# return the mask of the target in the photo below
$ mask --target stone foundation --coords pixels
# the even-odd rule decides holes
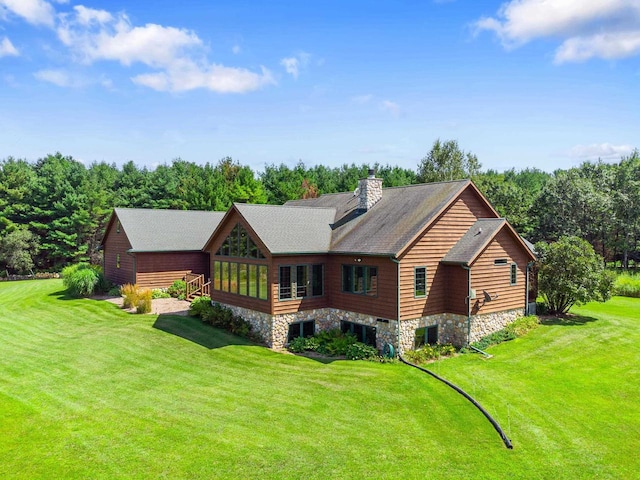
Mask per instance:
[[[471,319],[470,336],[469,343],[472,343],[496,331],[500,330],[518,318],[524,316],[524,308],[520,308],[504,311],[472,316]]]
[[[381,351],[387,343],[398,349],[398,321],[383,319],[363,314],[330,308],[311,310],[279,315],[273,315],[232,305],[223,304],[252,325],[253,331],[257,333],[270,348],[281,349],[286,347],[289,325],[293,323],[314,320],[316,332],[340,327],[341,320],[369,326],[376,328],[376,346]],[[507,311],[471,316],[470,327],[466,316],[448,313],[427,316],[415,319],[400,321],[400,353],[414,349],[416,329],[438,325],[438,343],[450,343],[457,347],[465,346],[470,332],[470,342],[474,342],[487,335],[501,329],[523,315],[525,311],[521,308]]]

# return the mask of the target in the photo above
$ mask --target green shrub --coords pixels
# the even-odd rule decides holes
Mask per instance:
[[[411,350],[404,353],[404,358],[411,363],[420,364],[427,363],[442,357],[446,357],[454,355],[456,353],[456,349],[450,344],[440,344],[430,345],[428,344],[417,350]]]
[[[240,316],[236,315],[228,308],[224,307],[217,303],[211,304],[211,299],[205,295],[193,301],[189,310],[190,316],[197,316],[201,318],[203,322],[211,324],[212,326],[226,330],[236,335],[248,338],[255,341],[260,341],[259,337],[252,332],[252,325]]]
[[[186,282],[183,280],[177,280],[167,289],[167,293],[172,297],[182,300],[186,299]]]
[[[626,272],[618,275],[615,280],[613,288],[613,293],[614,295],[638,298],[640,298],[640,276],[636,275],[632,275]]]
[[[111,296],[121,296],[121,290],[120,286],[112,286],[108,291],[108,295]]]
[[[165,289],[153,289],[152,292],[152,299],[154,299],[171,298],[171,294],[170,296]]]
[[[106,287],[106,282],[103,275],[102,270],[99,266],[93,266],[87,263],[80,263],[65,267],[62,271],[63,283],[66,287],[70,295],[77,297],[87,297],[92,295]]]
[[[302,337],[297,337],[295,338],[289,342],[288,348],[291,352],[296,353],[301,353],[305,351],[306,349],[306,338]]]
[[[206,296],[202,296],[193,300],[190,305],[189,310],[189,315],[191,316],[203,318],[203,314],[208,311],[212,309],[211,301],[210,297]]]
[[[523,317],[519,318],[505,327],[505,331],[506,330],[512,333],[517,337],[523,336],[532,330],[536,329],[539,325],[539,321],[538,317],[533,315]]]
[[[152,309],[152,291],[149,289],[143,289],[138,291],[138,297],[136,305],[136,313],[143,314],[150,313]]]
[[[346,347],[345,355],[347,359],[352,360],[361,360],[373,358],[378,356],[378,352],[376,348],[372,346],[359,342],[356,342],[351,344]]]
[[[515,333],[506,329],[502,329],[488,335],[477,341],[471,344],[474,347],[481,350],[485,350],[487,347],[507,341],[515,339],[516,337]]]

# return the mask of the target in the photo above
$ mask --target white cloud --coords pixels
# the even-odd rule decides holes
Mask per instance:
[[[76,12],[76,21],[80,24],[86,26],[97,23],[98,24],[105,24],[113,20],[113,16],[108,11],[89,8],[80,5],[73,7]]]
[[[169,91],[178,92],[204,88],[220,93],[243,93],[256,90],[275,82],[269,70],[263,67],[260,74],[252,72],[246,69],[226,67],[222,65],[213,64],[202,66],[188,60],[175,65],[163,72],[144,74],[133,77],[132,81],[137,84],[151,88],[158,91]]]
[[[82,87],[86,85],[86,83],[78,78],[72,76],[67,72],[63,70],[45,69],[37,72],[33,75],[36,79],[50,83],[60,87]]]
[[[296,79],[298,78],[300,71],[306,68],[310,62],[311,56],[309,53],[304,52],[300,52],[292,57],[287,57],[282,59],[280,63],[285,69],[286,72],[290,74]]]
[[[557,63],[562,63],[572,61],[584,61],[596,57],[606,59],[614,59],[632,56],[640,52],[640,30],[632,32],[612,32],[603,34],[599,34],[588,37],[576,37],[568,39],[557,49],[554,61]]]
[[[0,16],[5,17],[11,14],[21,17],[29,23],[35,25],[43,25],[53,27],[55,20],[55,11],[51,4],[43,0],[0,0]]]
[[[113,15],[106,11],[76,6],[73,14],[62,15],[57,32],[59,38],[77,57],[83,63],[89,64],[99,61],[116,61],[125,66],[141,63],[156,71],[136,75],[131,79],[134,83],[160,91],[171,91],[178,92],[202,88],[221,93],[243,93],[258,89],[266,85],[275,83],[271,74],[266,68],[262,67],[260,72],[254,72],[247,69],[230,67],[208,62],[204,57],[204,47],[202,41],[194,31],[155,24],[147,24],[143,26],[134,26],[125,14]]]
[[[19,56],[19,52],[8,38],[4,37],[0,43],[0,58],[7,56]]]
[[[539,38],[549,38],[560,39],[561,44],[556,52],[555,59],[556,63],[585,60],[594,57],[611,59],[627,57],[639,53],[638,37],[640,37],[640,0],[512,0],[502,5],[495,17],[483,17],[474,24],[475,32],[490,31],[495,33],[506,49],[514,48]]]
[[[602,144],[579,145],[574,146],[569,152],[569,157],[578,158],[584,160],[595,160],[599,159],[608,160],[619,160],[621,157],[630,155],[634,151],[634,147],[630,145],[613,145],[609,143],[600,143]]]
[[[232,47],[232,53],[237,54],[241,53],[241,49],[240,45],[237,45],[237,44]]]
[[[395,102],[387,100],[385,100],[381,102],[380,107],[383,111],[386,111],[390,113],[397,118],[400,114],[400,106]]]

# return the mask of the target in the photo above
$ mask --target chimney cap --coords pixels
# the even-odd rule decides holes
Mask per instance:
[[[368,171],[368,177],[371,178],[375,178],[375,169],[371,168],[369,168]]]

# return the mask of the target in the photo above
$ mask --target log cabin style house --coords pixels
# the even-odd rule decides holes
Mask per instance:
[[[282,206],[235,204],[226,212],[204,247],[210,259],[212,301],[225,305],[250,322],[270,347],[280,348],[293,338],[336,327],[354,333],[360,341],[377,346],[381,350],[388,344],[403,351],[428,343],[451,343],[461,347],[501,328],[526,312],[529,295],[529,269],[536,256],[505,219],[501,218],[471,181],[463,180],[382,189],[382,180],[370,172],[369,177],[361,180],[355,192],[323,195],[317,198],[290,201]]]
[[[103,239],[105,274],[114,283],[130,282],[155,287],[165,286],[186,273],[199,273],[210,282],[211,299],[246,319],[269,347],[282,348],[293,338],[332,328],[353,332],[359,340],[382,349],[389,345],[402,351],[437,342],[463,346],[497,330],[526,313],[530,294],[529,270],[535,258],[531,248],[495,210],[470,180],[465,180],[385,188],[372,171],[354,192],[323,195],[317,198],[290,201],[280,206],[235,203],[226,213],[115,209]]]
[[[201,274],[209,278],[209,254],[202,249],[213,230],[224,216],[224,212],[161,210],[126,208],[115,208],[107,225],[102,242],[104,274],[109,281],[119,285],[130,283],[146,288],[167,288],[176,280],[182,280],[188,274]]]

